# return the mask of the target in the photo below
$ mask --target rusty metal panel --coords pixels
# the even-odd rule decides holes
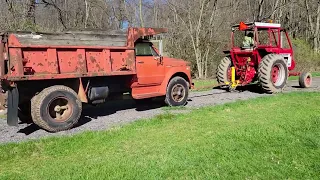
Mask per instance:
[[[77,50],[75,49],[66,49],[68,50],[62,49],[58,49],[57,52],[59,67],[60,74],[61,73],[72,73],[77,72],[77,61],[78,59],[77,54]]]
[[[15,76],[23,76],[24,74],[23,68],[22,55],[22,50],[19,48],[9,48],[9,53],[10,63],[9,67],[10,75]]]
[[[111,66],[110,55],[111,57],[110,52],[110,50],[106,49],[103,49],[102,54],[102,60],[103,58],[105,72],[110,73],[111,71]]]
[[[80,73],[73,73],[55,74],[45,74],[33,75],[15,76],[11,76],[5,75],[5,79],[12,81],[31,80],[35,80],[54,79],[61,79],[74,78],[87,77],[102,76],[106,76],[125,75],[133,75],[137,74],[133,71],[115,71],[110,73],[100,72],[92,72],[84,74]]]
[[[56,49],[52,49],[50,48],[48,49],[47,50],[47,68],[49,69],[48,71],[55,74],[60,72],[59,71],[57,56],[57,52]]]
[[[104,64],[105,64],[103,56],[103,50],[101,49],[96,50],[90,49],[92,50],[87,50],[86,53],[87,64],[88,68],[88,72],[95,72],[93,73],[100,72],[104,72]]]
[[[136,69],[135,58],[135,50],[133,49],[131,50],[127,50],[125,56],[125,61],[128,69],[132,70],[133,71],[137,70]]]
[[[136,40],[142,37],[147,36],[151,36],[159,34],[168,32],[168,29],[164,28],[129,28],[128,31],[128,42],[127,46],[130,47],[134,47],[134,44]]]
[[[112,50],[110,51],[111,55],[111,67],[112,71],[115,71],[128,70],[126,62],[126,51],[124,50]]]
[[[77,58],[78,56],[77,63],[77,68],[76,66],[77,71],[75,72],[86,73],[87,73],[87,67],[86,58],[86,54],[85,49],[77,49]]]
[[[47,60],[48,62],[48,56],[47,49],[23,49],[22,51],[23,57],[22,62],[23,60],[24,70],[24,74],[32,75],[33,74],[54,73],[54,71],[52,68],[52,66],[48,66]]]

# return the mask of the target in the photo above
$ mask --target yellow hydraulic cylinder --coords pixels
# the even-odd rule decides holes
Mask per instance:
[[[231,87],[233,88],[237,87],[238,83],[239,82],[235,80],[235,67],[231,67]]]
[[[235,67],[231,67],[231,81],[233,85],[235,81]]]

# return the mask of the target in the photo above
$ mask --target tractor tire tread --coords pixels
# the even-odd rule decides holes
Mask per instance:
[[[218,69],[216,74],[217,82],[220,83],[224,83],[228,81],[228,79],[226,79],[227,75],[228,68],[231,66],[232,62],[230,56],[228,56],[224,57],[220,62],[220,64],[219,64],[217,69]]]

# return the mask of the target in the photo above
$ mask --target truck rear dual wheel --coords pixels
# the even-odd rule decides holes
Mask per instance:
[[[57,86],[52,86],[43,90],[31,100],[31,112],[32,118],[34,123],[40,127],[50,132],[55,132],[67,130],[73,127],[78,121],[81,115],[82,109],[82,104],[77,95],[75,91],[68,87],[59,85],[55,85]]]
[[[165,98],[165,103],[169,106],[184,106],[187,102],[189,93],[189,89],[187,81],[184,78],[180,77],[173,77],[168,84],[167,88],[167,92]]]
[[[285,86],[287,82],[288,76],[288,68],[286,63],[283,57],[279,55],[275,54],[269,54],[265,56],[264,56],[261,61],[258,68],[258,76],[260,84],[263,90],[267,93],[277,93],[282,91]]]

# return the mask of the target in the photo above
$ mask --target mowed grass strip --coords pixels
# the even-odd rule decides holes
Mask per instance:
[[[139,121],[123,127],[104,132],[88,132],[71,137],[51,138],[17,144],[0,145],[0,179],[154,179],[316,179],[320,177],[320,93],[301,93],[280,94],[275,96],[261,98],[194,110],[188,114],[180,115],[164,114],[152,119]]]

